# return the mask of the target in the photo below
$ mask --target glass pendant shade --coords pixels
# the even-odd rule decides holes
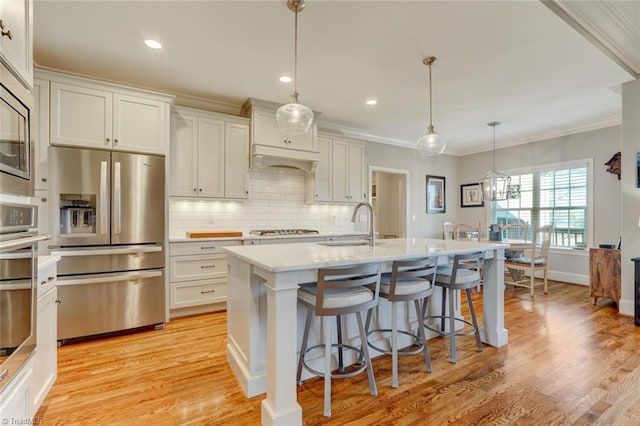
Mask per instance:
[[[431,125],[426,134],[419,138],[417,142],[417,147],[419,151],[422,156],[433,156],[440,155],[444,150],[446,146],[446,142],[442,136],[434,131]]]
[[[276,119],[279,127],[283,134],[288,135],[302,135],[308,133],[312,126],[314,116],[311,109],[297,102],[297,97],[292,96],[292,102],[279,107],[276,113]]]

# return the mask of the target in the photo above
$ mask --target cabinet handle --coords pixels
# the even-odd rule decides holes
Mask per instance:
[[[5,26],[3,20],[0,19],[0,25],[1,35],[2,37],[7,36],[11,41],[12,39],[12,35],[10,30],[5,30]]]
[[[52,276],[50,276],[45,280],[43,281],[39,284],[43,285],[54,280],[56,278]]]
[[[214,249],[217,247],[215,246],[202,246],[201,249],[203,250]]]
[[[203,291],[201,291],[201,294],[215,293],[215,289],[211,289],[213,290]]]
[[[47,200],[47,198],[43,197],[40,199],[42,202],[46,202]]]
[[[43,182],[47,182],[47,178],[41,178],[42,183]]]
[[[215,265],[201,265],[201,269],[206,269],[215,268]]]
[[[56,299],[55,302],[56,304],[60,304],[63,302],[59,299]]]
[[[106,142],[110,142],[110,138],[107,137],[106,140]]]

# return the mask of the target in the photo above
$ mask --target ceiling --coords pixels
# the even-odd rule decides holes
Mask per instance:
[[[299,86],[300,102],[321,113],[321,128],[384,142],[413,147],[428,125],[428,74],[422,58],[432,55],[439,57],[433,68],[433,122],[436,131],[444,135],[448,143],[445,154],[462,155],[491,149],[492,131],[485,123],[496,120],[504,123],[495,130],[498,148],[618,124],[621,111],[620,84],[633,79],[632,75],[539,1],[467,1],[347,1],[307,0],[307,6],[299,16]],[[237,113],[247,96],[286,104],[293,86],[279,82],[278,76],[293,72],[293,15],[283,1],[70,1],[38,0],[34,1],[34,61],[40,66],[180,95],[184,102],[195,102],[194,98],[216,100],[218,110]],[[163,43],[162,50],[150,50],[142,42],[151,37]],[[378,104],[372,107],[364,105],[367,98],[377,98]]]

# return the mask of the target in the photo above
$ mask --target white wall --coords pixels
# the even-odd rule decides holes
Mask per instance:
[[[640,256],[640,229],[639,225],[640,209],[640,190],[636,185],[636,154],[640,152],[640,80],[623,84],[622,91],[623,104],[622,145],[622,212],[621,216],[622,232],[621,266],[622,278],[622,299],[619,307],[622,314],[634,315],[634,266],[630,259]]]
[[[170,237],[185,237],[187,231],[233,230],[247,232],[253,229],[266,229],[299,228],[315,229],[324,232],[346,232],[353,231],[357,225],[359,230],[364,224],[354,224],[350,222],[353,205],[325,204],[308,205],[304,203],[305,174],[298,169],[272,168],[250,170],[250,199],[246,201],[230,201],[175,199],[170,199],[170,212],[169,233]]]
[[[620,235],[620,198],[621,184],[615,175],[607,172],[604,163],[621,149],[621,126],[612,127],[496,150],[496,169],[500,171],[589,158],[594,158],[594,189],[592,193],[594,198],[594,235],[593,242],[595,246],[601,243],[615,243]],[[582,252],[554,250],[550,258],[550,276],[554,279],[588,285],[588,249]],[[478,182],[491,168],[492,155],[490,151],[460,158],[460,182],[464,184]],[[458,220],[465,223],[487,222],[488,205],[483,208],[459,208]],[[626,240],[623,234],[623,247]],[[459,206],[459,189],[457,202]]]
[[[455,191],[459,191],[458,170],[458,158],[445,155],[434,157],[421,157],[417,150],[390,145],[368,142],[366,146],[365,162],[367,167],[374,166],[409,171],[408,183],[410,195],[410,207],[408,229],[408,237],[442,238],[442,222],[452,220],[456,217],[459,200]],[[426,214],[426,175],[444,176],[446,178],[445,187],[446,197],[444,214]]]

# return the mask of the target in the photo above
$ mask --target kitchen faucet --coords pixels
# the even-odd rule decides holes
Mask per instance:
[[[356,217],[357,212],[360,207],[363,206],[367,207],[369,214],[369,238],[368,236],[370,246],[374,246],[375,244],[374,218],[374,213],[371,204],[364,202],[360,202],[355,205],[351,220],[352,223],[355,223]]]

